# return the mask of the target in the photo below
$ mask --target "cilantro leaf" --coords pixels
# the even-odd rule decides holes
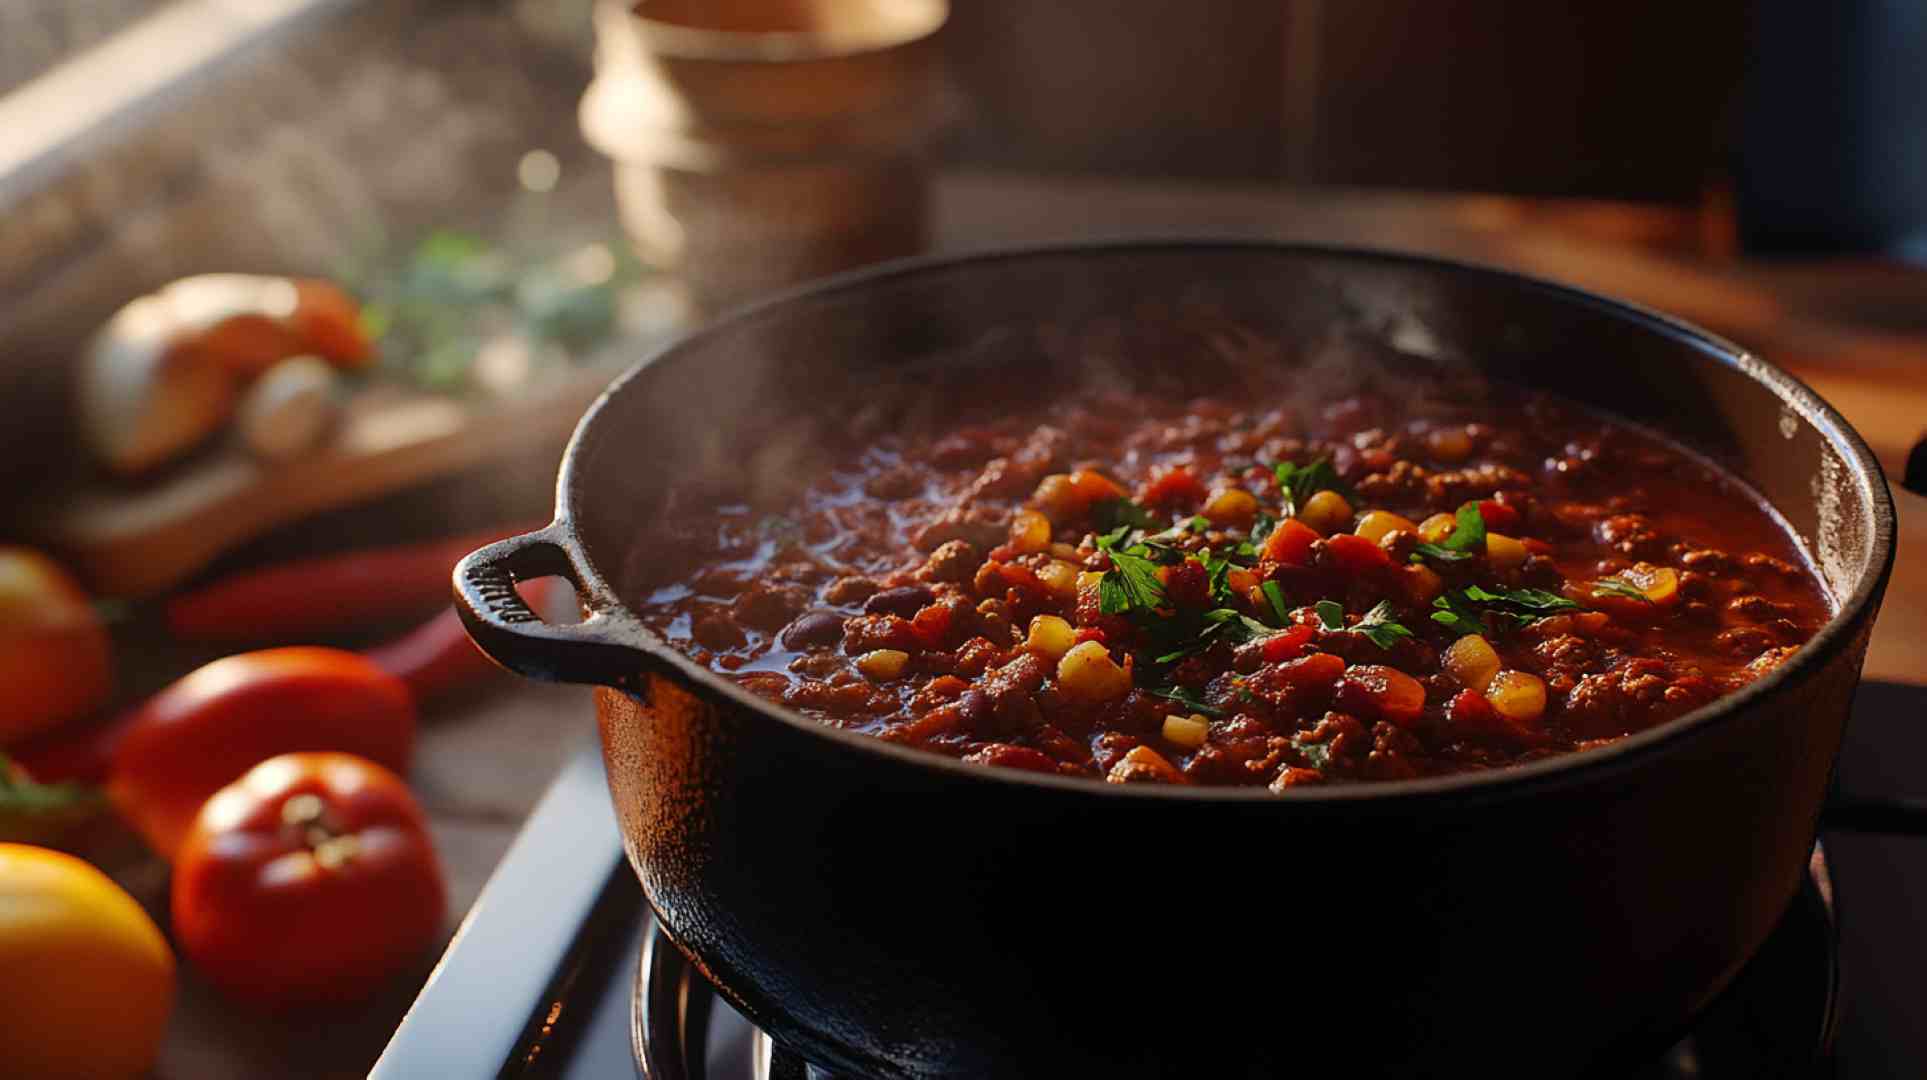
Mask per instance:
[[[1281,586],[1275,581],[1267,581],[1262,584],[1261,589],[1277,622],[1278,627],[1290,626],[1289,610]]]
[[[1487,535],[1487,529],[1477,502],[1466,502],[1455,513],[1456,524],[1453,532],[1440,543],[1420,543],[1414,551],[1415,561],[1421,556],[1447,562],[1463,561],[1483,552]]]
[[[1353,629],[1364,634],[1382,650],[1391,650],[1401,638],[1413,638],[1414,632],[1392,619],[1391,601],[1382,601],[1365,614],[1361,620]]]
[[[1343,606],[1340,602],[1331,600],[1320,600],[1315,605],[1315,610],[1324,629],[1328,631],[1341,631],[1346,629]]]
[[[1320,458],[1303,467],[1288,461],[1273,465],[1273,471],[1284,499],[1284,514],[1291,517],[1315,493],[1322,490],[1332,490],[1347,495],[1347,489],[1328,458]]]
[[[1213,717],[1223,717],[1223,710],[1209,704],[1197,691],[1181,686],[1155,688],[1149,691],[1153,695],[1165,698],[1183,705],[1192,710]]]
[[[1114,569],[1103,574],[1099,582],[1100,610],[1103,614],[1122,614],[1138,611],[1153,611],[1165,601],[1163,586],[1158,574],[1157,564],[1148,558],[1122,551],[1109,550]]]

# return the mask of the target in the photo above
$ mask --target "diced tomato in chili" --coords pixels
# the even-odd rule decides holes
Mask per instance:
[[[1478,506],[1481,517],[1489,530],[1505,533],[1510,533],[1517,528],[1521,520],[1519,513],[1515,508],[1495,500],[1487,499],[1479,502]]]
[[[1288,565],[1303,566],[1309,564],[1311,544],[1320,539],[1318,532],[1295,519],[1286,519],[1279,522],[1265,542],[1263,549],[1264,556],[1276,562]]]
[[[1190,470],[1182,466],[1176,466],[1156,475],[1141,491],[1139,498],[1145,505],[1162,508],[1187,507],[1194,506],[1206,496],[1208,489]]]
[[[1298,658],[1316,635],[1316,631],[1310,626],[1299,625],[1290,627],[1264,640],[1261,650],[1262,660],[1267,663],[1277,663]]]
[[[1341,569],[1351,573],[1362,573],[1390,568],[1393,564],[1391,557],[1382,547],[1365,538],[1349,533],[1342,533],[1326,539],[1326,549],[1333,564]]]

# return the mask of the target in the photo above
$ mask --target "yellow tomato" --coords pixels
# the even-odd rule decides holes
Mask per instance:
[[[0,972],[0,1043],[6,1076],[30,1080],[43,1077],[135,1078],[147,1071],[156,1056],[174,996],[174,959],[158,928],[137,903],[98,869],[72,856],[33,846],[0,843]]]

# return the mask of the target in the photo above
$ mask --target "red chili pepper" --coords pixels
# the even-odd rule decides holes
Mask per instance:
[[[351,552],[241,573],[169,600],[166,611],[169,630],[179,639],[217,642],[280,640],[362,626],[421,613],[448,601],[451,569],[460,558],[484,544],[538,526],[522,525],[408,546]]]
[[[407,685],[418,705],[500,670],[473,643],[452,607],[405,634],[363,652],[369,660]],[[105,782],[115,749],[137,711],[136,707],[107,720],[64,728],[32,737],[8,748],[7,755],[39,783],[75,782],[97,784]],[[565,582],[528,582],[517,587],[536,610],[548,609],[567,588]]]
[[[1391,556],[1379,545],[1355,534],[1341,533],[1327,539],[1327,551],[1334,565],[1347,572],[1360,573],[1392,567]]]
[[[454,609],[450,608],[400,637],[365,651],[365,655],[379,667],[402,680],[418,702],[429,700],[452,688],[468,683],[498,670],[469,637]]]
[[[1478,506],[1481,517],[1488,529],[1504,533],[1508,533],[1517,528],[1521,520],[1519,512],[1515,508],[1500,502],[1488,499],[1480,501]]]
[[[1099,627],[1081,627],[1075,633],[1075,642],[1079,644],[1091,641],[1095,641],[1101,644],[1107,644],[1107,634]]]

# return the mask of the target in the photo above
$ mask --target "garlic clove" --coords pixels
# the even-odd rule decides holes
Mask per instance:
[[[337,422],[341,411],[338,397],[339,379],[331,365],[313,355],[285,359],[269,368],[248,390],[237,411],[236,424],[244,445],[257,456],[270,460],[285,460],[314,448]]]

